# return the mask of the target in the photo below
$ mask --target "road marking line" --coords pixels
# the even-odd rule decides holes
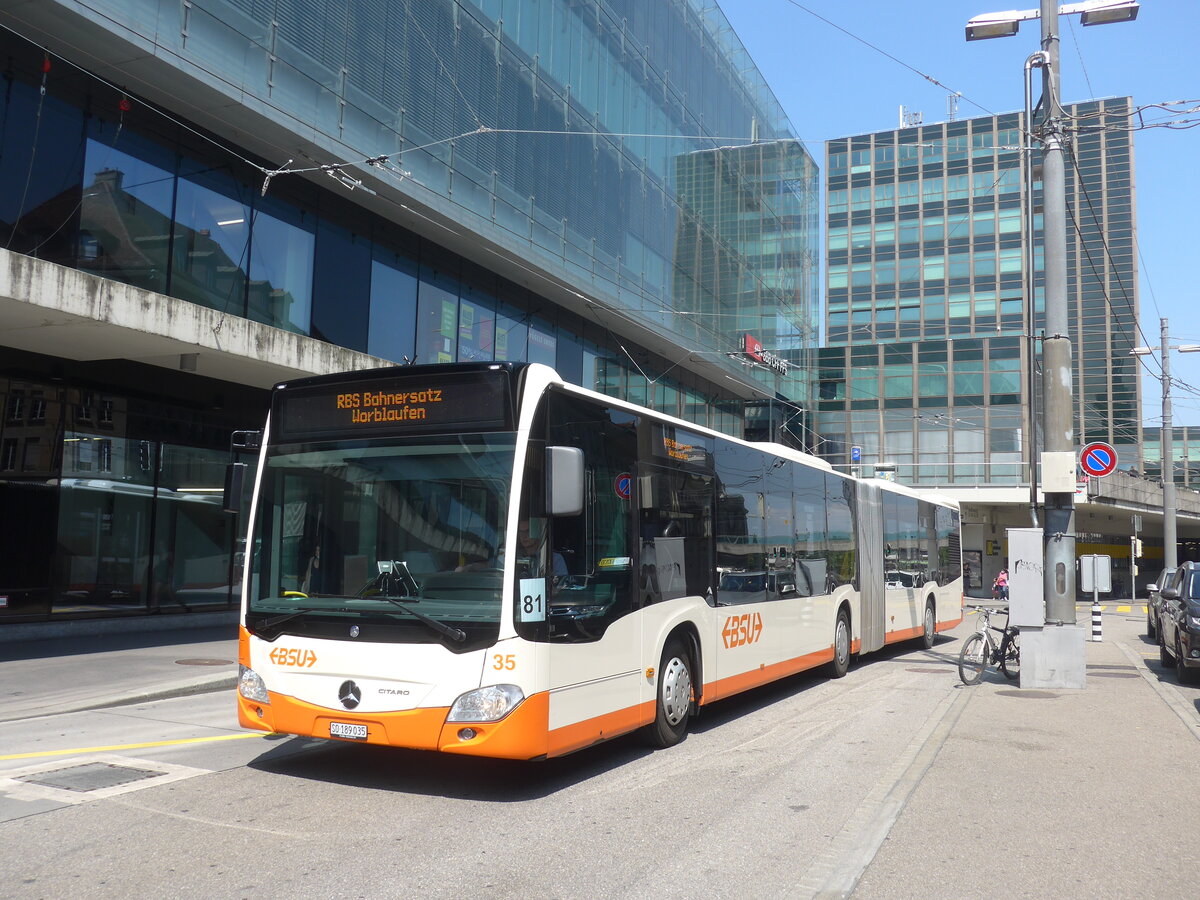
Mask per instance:
[[[88,753],[108,752],[159,747],[266,737],[271,735],[267,733],[247,733],[182,739],[104,746],[4,755],[0,755],[0,760],[14,760]]]

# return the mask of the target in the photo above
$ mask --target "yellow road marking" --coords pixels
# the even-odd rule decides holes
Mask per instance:
[[[1117,612],[1130,612],[1132,609],[1132,607],[1128,605],[1123,606],[1119,605],[1116,608]]]
[[[57,750],[5,755],[0,755],[0,760],[12,760],[102,752],[109,752],[159,747],[266,737],[272,733],[258,732],[254,733],[236,734],[138,743]]]

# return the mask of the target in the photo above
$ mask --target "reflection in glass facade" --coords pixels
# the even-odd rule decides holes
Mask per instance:
[[[1022,153],[1022,115],[1006,114],[859,135],[826,143],[827,280],[826,347],[820,350],[813,399],[829,461],[849,465],[849,446],[862,446],[864,463],[895,462],[898,480],[927,484],[1027,483],[1029,479],[1025,439],[1030,392],[1027,336],[1044,328],[1040,181],[1034,181],[1033,321],[1030,325],[1026,283],[1027,207],[1023,192],[1026,162],[1040,155]],[[1126,467],[1135,467],[1140,445],[1140,398],[1136,362],[1127,352],[1137,344],[1137,276],[1133,246],[1132,136],[1127,128],[1131,99],[1117,98],[1066,106],[1074,128],[1067,161],[1068,293],[1073,331],[1075,434],[1079,444],[1098,439],[1114,444]],[[1031,386],[1035,402],[1041,387],[1039,375]]]
[[[722,403],[722,373],[760,383],[763,396],[802,400],[805,386],[764,369],[730,365],[725,354],[741,352],[745,332],[782,357],[815,344],[817,168],[715,4],[704,0],[629,2],[380,0],[334,11],[325,3],[200,0],[183,6],[94,0],[82,6],[101,38],[114,21],[123,21],[162,51],[218,76],[284,130],[306,122],[305,135],[345,164],[318,188],[284,170],[261,191],[269,164],[226,140],[210,143],[137,103],[122,111],[117,95],[81,73],[53,82],[39,105],[37,49],[6,36],[18,52],[5,110],[10,127],[55,117],[57,165],[30,189],[0,200],[12,247],[288,330],[420,362],[475,358],[522,345],[498,333],[505,288],[495,284],[494,262],[534,292],[515,301],[527,358],[559,363],[558,343],[592,342],[618,351],[631,325],[662,337],[642,355],[616,352],[654,384],[667,368],[683,387],[706,361],[709,403]],[[421,204],[498,249],[471,261],[439,250],[437,228],[416,237],[379,220],[366,227],[347,187],[366,178],[384,210]],[[420,269],[417,306],[375,310],[374,259],[392,252]],[[581,321],[566,321],[540,287],[588,298]],[[19,128],[9,127],[5,159],[20,160]],[[528,314],[548,306],[540,329]],[[332,277],[328,257],[346,264]]]
[[[0,508],[10,512],[0,518],[0,540],[7,549],[0,569],[6,602],[0,610],[5,617],[176,612],[227,607],[236,601],[240,575],[233,564],[238,550],[236,521],[221,510],[221,494],[229,453],[226,435],[233,424],[246,421],[250,391],[207,396],[198,388],[190,405],[149,401],[135,385],[95,389],[88,378],[69,377],[44,379],[0,379],[3,414],[0,418]],[[234,407],[227,413],[217,410],[202,411],[203,402]]]
[[[746,364],[744,334],[793,363],[815,345],[818,169],[713,0],[365,0],[346,5],[306,0],[89,0],[68,4],[46,0],[19,22],[0,10],[0,47],[6,59],[0,103],[0,241],[7,249],[396,362],[509,359],[549,363],[567,380],[740,436],[750,418],[785,430],[808,392],[803,376]],[[23,406],[0,426],[0,512],[44,492],[37,553],[0,578],[0,592],[18,580],[30,590],[0,616],[183,608],[189,596],[229,603],[236,540],[212,520],[210,461],[228,453],[228,430],[260,419],[253,395],[194,403],[187,381],[152,378],[115,352],[113,366],[77,369],[44,358],[0,370],[0,403]],[[125,402],[188,410],[193,426],[167,433],[136,416],[109,434],[76,420],[73,390],[108,397],[113,410]],[[87,66],[130,40],[152,49],[154,75],[111,68],[102,82]],[[60,407],[56,429],[30,430],[25,383],[42,385]],[[62,16],[70,16],[78,41],[59,42]],[[189,486],[171,475],[179,465],[204,476]],[[110,85],[127,83],[150,96],[126,94]]]

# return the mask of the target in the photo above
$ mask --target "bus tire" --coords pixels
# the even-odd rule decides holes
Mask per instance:
[[[925,609],[923,623],[923,631],[921,639],[921,646],[925,649],[931,649],[934,645],[936,634],[936,620],[933,599],[927,601]]]
[[[684,642],[677,638],[671,638],[665,646],[658,671],[656,690],[656,718],[646,733],[652,746],[663,748],[677,744],[685,738],[690,718],[694,692],[691,659]]]
[[[850,623],[847,611],[843,608],[839,610],[836,622],[833,643],[833,659],[830,665],[831,674],[833,678],[842,678],[848,673],[851,651]]]

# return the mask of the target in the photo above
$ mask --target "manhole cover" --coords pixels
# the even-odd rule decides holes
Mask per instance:
[[[996,691],[997,695],[1022,698],[1027,699],[1056,699],[1059,695],[1053,692],[1029,689],[1030,690],[1000,690]]]
[[[117,786],[162,775],[162,772],[104,763],[92,763],[23,776],[15,780],[76,792],[84,793]]]
[[[905,671],[922,674],[945,674],[952,671],[948,666],[943,668],[919,667],[908,667]]]
[[[233,665],[233,661],[221,659],[192,658],[188,659],[175,660],[176,664],[194,666],[212,666]]]

